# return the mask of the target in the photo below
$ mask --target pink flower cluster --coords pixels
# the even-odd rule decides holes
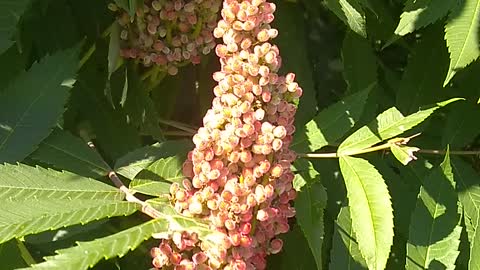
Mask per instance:
[[[178,71],[178,67],[189,63],[198,64],[202,55],[208,54],[216,46],[212,33],[217,21],[217,15],[220,5],[220,0],[146,0],[143,6],[139,8],[132,19],[125,10],[119,8],[114,4],[109,5],[111,9],[118,12],[118,22],[122,28],[121,33],[121,55],[125,58],[139,59],[146,67],[156,65],[163,68],[171,75],[175,75]]]
[[[216,45],[216,52],[220,59],[222,68],[212,76],[219,83],[214,89],[215,97],[211,108],[204,117],[203,126],[193,138],[196,147],[188,155],[188,160],[184,163],[183,172],[186,177],[182,187],[174,184],[171,188],[171,198],[176,210],[186,216],[193,216],[208,221],[212,229],[223,234],[225,239],[214,246],[200,242],[195,234],[177,233],[170,239],[163,240],[160,246],[152,249],[153,265],[157,268],[176,269],[191,269],[260,270],[266,268],[266,255],[278,253],[282,249],[283,241],[276,236],[289,230],[288,218],[295,216],[295,210],[289,203],[297,196],[292,184],[294,176],[289,167],[297,156],[289,148],[295,129],[293,125],[297,102],[303,91],[294,80],[294,74],[290,73],[284,77],[277,74],[281,61],[278,47],[268,42],[279,34],[270,25],[274,18],[275,5],[264,0],[224,0],[221,12],[222,17],[214,31],[214,37],[223,39],[223,44]]]

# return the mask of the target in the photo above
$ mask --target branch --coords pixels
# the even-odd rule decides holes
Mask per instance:
[[[118,176],[115,172],[111,167],[109,167],[110,171],[108,174],[108,176],[114,185],[121,191],[125,194],[125,197],[126,201],[136,203],[142,206],[141,211],[143,213],[153,218],[158,218],[162,216],[161,212],[160,212],[151,206],[147,203],[139,199],[126,187]],[[95,150],[95,146],[92,141],[88,141],[87,144],[89,147]],[[109,164],[107,163],[105,162],[105,164]]]
[[[351,156],[356,155],[373,152],[383,150],[389,150],[391,144],[387,143],[381,145],[368,148],[362,150],[354,151],[347,153],[343,153],[339,155],[337,152],[327,153],[298,153],[297,156],[301,158],[338,158],[341,156]],[[480,150],[451,150],[448,154],[455,155],[480,155]],[[420,149],[417,153],[437,155],[444,155],[448,152],[444,150],[426,149]]]

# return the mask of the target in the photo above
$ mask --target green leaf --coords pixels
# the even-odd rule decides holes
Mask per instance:
[[[72,270],[81,270],[90,268],[103,259],[108,259],[116,257],[123,257],[125,254],[139,246],[141,243],[150,238],[156,233],[168,231],[168,222],[163,219],[156,219],[150,221],[115,234],[88,242],[78,242],[77,246],[57,251],[58,255],[46,257],[46,261],[24,269]]]
[[[84,176],[95,178],[106,176],[110,170],[108,164],[105,163],[100,155],[89,147],[87,145],[84,141],[79,138],[74,136],[67,132],[56,128],[49,137],[43,141],[41,143],[38,148],[30,157],[45,163],[50,164],[57,168],[65,170]]]
[[[400,22],[395,30],[395,34],[398,35],[403,36],[428,25],[434,23],[442,18],[447,15],[451,8],[456,4],[457,0],[408,0],[405,4],[404,10],[400,17]]]
[[[13,240],[6,243],[1,244],[0,247],[0,260],[2,263],[2,267],[5,269],[16,269],[18,268],[27,266],[27,265],[24,260],[16,243],[16,240]]]
[[[404,165],[406,165],[413,160],[414,160],[418,159],[414,156],[414,152],[419,151],[420,149],[416,147],[412,147],[403,145],[391,144],[390,149],[392,153],[398,161],[399,161]]]
[[[112,108],[111,103],[107,98],[104,92],[108,75],[107,55],[108,51],[107,45],[99,41],[96,44],[94,53],[84,65],[78,77],[78,81],[72,91],[72,96],[69,107],[76,109],[81,117],[89,124],[95,139],[95,145],[100,151],[107,162],[111,162],[141,146],[141,137],[134,125],[128,118],[123,108]],[[85,130],[80,131],[85,132]]]
[[[327,198],[327,194],[323,185],[319,182],[314,181],[318,181],[319,175],[315,170],[310,163],[308,172],[297,172],[296,177],[304,178],[311,178],[309,179],[304,179],[305,182],[313,184],[304,186],[298,194],[295,201],[296,217],[297,222],[300,226],[306,238],[316,262],[317,265],[317,269],[322,269],[322,248],[324,236],[324,210],[326,206]]]
[[[440,166],[433,169],[431,173],[424,181],[417,199],[417,203],[411,219],[407,249],[407,256],[406,269],[434,269],[438,268],[447,269],[455,269],[455,262],[459,253],[458,249],[460,241],[461,228],[460,224],[461,218],[459,206],[457,202],[458,198],[455,192],[455,184],[448,153]]]
[[[339,158],[341,172],[344,177],[350,209],[353,229],[355,232],[359,249],[369,268],[373,270],[380,270],[384,269],[388,258],[393,241],[393,211],[388,190],[383,178],[378,172],[373,165],[363,159],[345,156]]]
[[[32,167],[21,164],[15,165],[5,164],[0,166],[0,201],[11,200],[56,199],[60,199],[111,200],[121,200],[125,197],[118,189],[98,181],[67,172],[60,172],[39,167]]]
[[[0,162],[12,162],[19,161],[28,156],[45,137],[47,137],[63,112],[65,104],[69,95],[69,86],[75,73],[77,63],[76,59],[78,50],[78,47],[45,57],[40,63],[35,63],[30,70],[19,75],[0,95]]]
[[[77,224],[82,224],[108,217],[130,215],[139,209],[138,204],[116,200],[71,199],[43,198],[38,199],[30,198],[31,199],[5,200],[1,201],[2,207],[0,210],[0,244],[14,238],[20,238],[26,235],[59,228]]]
[[[118,22],[114,22],[111,27],[109,46],[108,57],[108,68],[109,76],[116,70],[118,63],[119,58],[120,60],[120,26]]]
[[[479,175],[471,166],[460,159],[453,159],[452,163],[454,174],[457,184],[457,191],[459,199],[462,205],[466,227],[470,244],[470,258],[468,264],[470,270],[480,270],[480,257],[476,255],[480,253],[480,188]]]
[[[367,126],[364,126],[351,135],[346,139],[342,143],[339,147],[338,152],[341,156],[349,152],[367,148],[382,141],[396,136],[414,127],[422,122],[436,110],[450,103],[461,99],[454,98],[446,101],[437,103],[436,105],[405,117],[394,106],[377,116],[376,120],[371,123]]]
[[[182,152],[186,152],[193,147],[191,142],[187,140],[175,140],[173,141],[166,141],[161,143],[157,143],[153,145],[140,148],[129,153],[117,160],[115,164],[115,171],[121,175],[130,179],[133,179],[138,173],[152,164],[157,160],[165,157],[174,156]]]
[[[332,250],[331,252],[329,269],[360,270],[367,269],[367,265],[359,250],[358,245],[350,216],[349,207],[341,207],[338,217],[335,223],[335,228],[333,236]]]
[[[280,237],[283,241],[283,247],[281,252],[277,254],[273,255],[269,255],[267,258],[267,270],[303,270],[310,269],[308,270],[322,269],[316,267],[314,259],[309,248],[306,240],[304,236],[299,227],[294,225],[292,229],[287,233],[283,235],[280,235]]]
[[[423,32],[420,41],[415,45],[399,84],[393,87],[398,88],[396,92],[396,106],[403,114],[410,114],[418,111],[421,106],[447,99],[447,91],[442,91],[443,78],[447,72],[448,67],[448,51],[443,36],[443,25],[432,25],[428,31]]]
[[[272,26],[278,29],[280,34],[276,40],[278,46],[284,59],[290,60],[282,62],[282,73],[292,72],[296,74],[296,80],[303,90],[295,117],[295,126],[299,128],[309,121],[317,112],[316,92],[312,67],[308,52],[308,34],[305,30],[307,26],[303,17],[297,15],[303,13],[303,8],[297,3],[293,3],[285,1],[276,2],[277,7],[276,11],[275,20]],[[291,40],[295,40],[295,46],[291,46]]]
[[[348,86],[348,93],[355,93],[361,90],[372,88],[372,85],[375,85],[377,81],[377,66],[376,57],[369,41],[349,31],[346,34],[343,42],[342,55],[344,70],[343,74]]]
[[[291,145],[292,149],[299,152],[314,151],[319,149],[326,145],[334,143],[348,132],[360,118],[364,109],[365,104],[372,87],[371,86],[364,90],[347,97],[323,110],[316,116],[312,120],[308,122],[304,128],[295,132],[293,141]]]
[[[184,178],[182,171],[182,166],[185,159],[174,155],[173,157],[163,158],[155,162],[138,174],[130,184],[129,188],[134,191],[149,195],[158,196],[162,194],[169,194],[169,188],[171,184],[175,182],[180,183]]]
[[[456,9],[450,16],[445,28],[445,37],[450,54],[450,64],[448,73],[444,82],[444,86],[447,85],[457,72],[478,58],[480,54],[480,49],[478,44],[480,39],[479,33],[480,19],[480,0],[464,0],[461,5],[458,5]]]
[[[361,36],[365,38],[367,37],[366,29],[365,24],[366,26],[366,21],[364,12],[357,0],[326,0],[326,3],[329,9],[355,32]]]
[[[25,10],[28,6],[31,0],[4,0],[0,2],[0,54],[4,52],[7,49],[14,43],[11,38],[15,34],[18,22],[20,18],[23,14]]]
[[[442,135],[442,145],[445,146],[450,145],[451,148],[459,149],[473,142],[476,137],[480,134],[480,125],[478,125],[478,119],[480,119],[480,105],[470,102],[461,102],[463,103],[452,104],[451,111],[447,116],[446,123]]]

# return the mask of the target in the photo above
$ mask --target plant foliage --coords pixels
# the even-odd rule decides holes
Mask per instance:
[[[480,123],[480,0],[275,0],[275,20],[271,25],[279,32],[275,41],[281,53],[282,67],[279,73],[294,72],[303,93],[298,101],[293,135],[283,136],[297,155],[292,167],[294,182],[276,188],[273,192],[281,195],[286,189],[294,200],[295,216],[288,222],[289,233],[281,234],[282,252],[268,257],[266,270],[322,270],[443,269],[480,270]],[[199,64],[180,63],[175,71],[142,64],[149,61],[143,57],[125,59],[125,35],[134,27],[156,33],[165,30],[165,44],[183,42],[192,33],[196,45],[206,43],[200,16],[191,33],[185,30],[183,39],[172,41],[178,21],[152,27],[135,20],[153,0],[74,1],[70,0],[0,0],[0,269],[148,269],[152,267],[151,249],[178,233],[190,233],[208,245],[220,245],[221,234],[210,227],[210,220],[179,213],[178,186],[192,191],[183,162],[195,158],[192,148],[200,148],[198,136],[211,105],[229,100],[219,100],[213,73],[220,69],[215,49],[202,50]],[[285,113],[276,95],[251,105],[255,110],[264,106],[275,113]],[[216,161],[210,159],[196,171],[209,171]],[[170,2],[174,11],[181,3],[206,1],[166,1],[156,3]],[[253,160],[262,158],[271,162],[273,157],[257,154]],[[245,170],[229,165],[228,169],[243,174]],[[224,115],[235,115],[236,111],[223,111]],[[123,20],[114,17],[125,11]],[[236,84],[230,91],[235,99]],[[225,80],[238,83],[239,77]],[[228,15],[218,11],[217,18]],[[219,134],[202,134],[213,138]]]

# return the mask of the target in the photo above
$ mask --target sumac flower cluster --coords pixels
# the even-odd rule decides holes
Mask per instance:
[[[121,41],[121,55],[125,58],[137,59],[147,67],[155,65],[164,69],[171,75],[175,75],[178,71],[178,67],[189,63],[198,64],[202,55],[208,54],[216,46],[212,33],[217,21],[217,16],[221,0],[146,0],[143,6],[137,10],[135,16],[130,17],[129,13],[113,4],[109,5],[111,9],[117,12],[117,20],[121,27],[120,37]]]
[[[266,256],[281,251],[283,243],[277,236],[289,230],[288,218],[295,216],[295,210],[289,203],[297,196],[292,186],[293,174],[290,167],[296,156],[289,148],[295,128],[293,124],[297,101],[303,91],[294,80],[294,73],[281,77],[277,73],[281,65],[279,49],[269,41],[277,36],[278,31],[270,26],[274,18],[275,5],[264,0],[224,0],[221,12],[222,17],[213,32],[215,37],[224,40],[215,49],[221,63],[221,71],[214,73],[213,78],[219,83],[214,89],[215,97],[203,120],[203,125],[192,139],[195,145],[183,167],[183,172],[186,177],[182,185],[174,184],[170,189],[172,204],[179,213],[208,221],[212,229],[222,233],[225,239],[214,246],[200,242],[194,233],[174,233],[170,239],[163,240],[160,246],[152,249],[153,264],[156,268],[175,269],[204,269],[249,270],[266,268]]]

